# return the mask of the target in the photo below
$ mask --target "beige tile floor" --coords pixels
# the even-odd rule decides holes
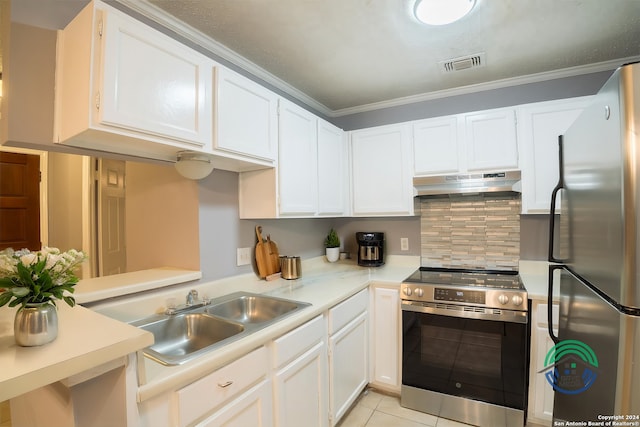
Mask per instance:
[[[366,389],[361,395],[356,403],[340,422],[337,427],[449,427],[470,427],[469,425],[442,418],[401,407],[399,403],[399,397],[384,394],[372,389]],[[535,424],[527,423],[527,427],[542,427]]]
[[[468,425],[401,407],[397,396],[386,395],[371,389],[366,389],[355,404],[338,425],[338,427],[423,427],[427,426],[432,427],[469,427]]]

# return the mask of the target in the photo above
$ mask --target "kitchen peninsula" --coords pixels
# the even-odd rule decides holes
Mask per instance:
[[[3,368],[0,374],[0,400],[15,399],[12,404],[14,425],[49,425],[53,422],[64,425],[75,425],[66,423],[75,417],[79,425],[91,419],[94,407],[85,407],[74,400],[100,395],[106,391],[100,387],[108,387],[109,393],[117,397],[105,400],[103,413],[108,416],[107,420],[119,421],[126,418],[127,388],[125,378],[128,356],[153,343],[152,334],[99,314],[80,306],[71,307],[58,303],[59,333],[57,339],[41,347],[20,347],[15,344],[13,333],[15,309],[0,309],[0,364]],[[38,398],[37,411],[28,405],[29,396]],[[76,385],[81,393],[74,392]]]

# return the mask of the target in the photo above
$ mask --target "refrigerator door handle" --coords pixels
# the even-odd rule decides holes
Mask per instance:
[[[563,137],[561,134],[558,138],[559,152],[559,178],[558,183],[553,190],[551,196],[550,216],[549,227],[549,237],[548,260],[551,262],[562,263],[563,261],[554,256],[554,243],[555,219],[556,201],[558,192],[565,187],[564,179],[563,156]]]
[[[554,344],[558,344],[560,340],[554,333],[553,328],[553,303],[554,275],[555,270],[563,269],[565,267],[561,265],[549,265],[548,280],[548,289],[547,310],[548,310],[547,314],[548,332],[551,339],[553,340]]]

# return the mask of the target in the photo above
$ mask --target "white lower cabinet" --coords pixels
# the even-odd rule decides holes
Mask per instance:
[[[271,406],[271,394],[265,385],[270,383],[267,376],[268,370],[268,352],[264,346],[252,352],[175,392],[173,397],[175,414],[175,424],[181,427],[195,425],[226,425],[239,427],[248,425],[265,426],[272,426]],[[253,421],[248,424],[239,422],[249,420]],[[216,420],[220,420],[220,424],[216,424]],[[195,424],[201,420],[203,424]]]
[[[368,291],[364,290],[333,308],[329,312],[329,393],[331,426],[336,425],[357,398],[368,383]]]
[[[400,326],[401,322],[400,307],[400,291],[399,286],[388,286],[371,284],[370,288],[371,296],[370,310],[371,328],[370,338],[371,342],[370,361],[371,359],[370,382],[374,387],[396,393],[400,393],[401,379],[400,375],[401,339]]]
[[[532,312],[530,375],[530,382],[528,412],[528,420],[537,423],[545,425],[551,425],[554,401],[554,392],[552,387],[547,381],[543,373],[538,372],[545,368],[544,363],[546,355],[554,344],[549,336],[548,329],[548,304],[545,302],[533,301]],[[553,312],[553,332],[557,334],[558,304],[554,304],[552,308]]]
[[[323,315],[317,317],[274,341],[274,365],[275,371],[273,384],[274,394],[275,425],[279,427],[296,427],[300,426],[311,427],[315,426],[324,427],[328,425],[326,372],[327,373],[326,329]]]
[[[369,381],[369,290],[364,289],[303,324],[253,351],[179,389],[168,391],[139,403],[140,425],[146,427],[227,426],[327,427],[336,425],[356,400]]]
[[[195,425],[199,427],[266,427],[273,426],[271,385],[271,381],[263,381],[216,412],[211,416],[201,422]]]

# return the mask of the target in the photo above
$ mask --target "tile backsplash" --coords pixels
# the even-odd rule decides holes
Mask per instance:
[[[420,199],[421,225],[421,266],[456,268],[478,268],[512,270],[517,270],[520,251],[520,223],[521,201],[520,195],[488,195],[456,196],[437,198],[424,198]]]

